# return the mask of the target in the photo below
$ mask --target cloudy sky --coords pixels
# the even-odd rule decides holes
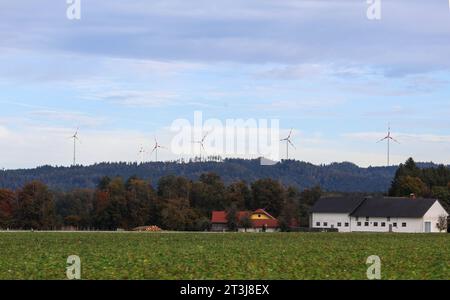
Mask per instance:
[[[392,146],[392,162],[399,163],[412,156],[417,160],[450,163],[450,13],[448,0],[382,0],[381,21],[368,20],[366,13],[368,6],[365,0],[129,0],[81,0],[81,20],[68,20],[66,0],[0,0],[0,168],[23,168],[46,164],[70,165],[72,157],[71,134],[80,126],[79,163],[88,164],[100,161],[137,161],[140,144],[151,149],[154,136],[158,136],[162,144],[170,145],[174,133],[169,130],[173,121],[180,118],[192,121],[195,111],[202,111],[204,119],[279,119],[282,135],[295,128],[293,140],[297,148],[291,155],[297,159],[317,163],[351,161],[362,166],[386,164],[386,145],[375,142],[386,135],[387,123],[391,122],[393,134],[401,143]],[[174,159],[179,157],[167,150],[160,152],[160,159]]]

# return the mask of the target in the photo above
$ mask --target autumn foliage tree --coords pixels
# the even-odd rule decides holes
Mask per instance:
[[[251,186],[253,200],[251,209],[263,208],[271,213],[276,216],[280,215],[282,209],[285,201],[285,191],[283,186],[277,181],[270,179],[263,179],[255,181]]]
[[[24,186],[18,193],[17,200],[17,206],[15,213],[16,227],[24,229],[34,229],[49,230],[57,228],[57,222],[55,206],[53,194],[49,190],[46,185],[40,182],[34,181]]]
[[[15,202],[15,195],[12,191],[4,189],[0,189],[0,228],[8,228],[12,226],[13,224],[13,217]]]

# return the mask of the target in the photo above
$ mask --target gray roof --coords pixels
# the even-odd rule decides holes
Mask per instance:
[[[393,217],[416,218],[422,218],[426,213],[437,200],[433,199],[415,198],[417,199],[407,198],[381,197],[377,197],[375,198],[368,198],[350,215],[356,217]]]
[[[364,197],[325,197],[319,199],[311,209],[309,213],[343,213],[350,214],[364,201]]]

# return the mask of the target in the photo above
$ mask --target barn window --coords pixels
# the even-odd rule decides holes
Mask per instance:
[[[385,221],[384,223],[383,221],[381,224],[381,227],[385,227],[386,225]]]
[[[366,221],[369,221],[369,217],[366,217]]]
[[[402,227],[406,227],[407,225],[406,221],[405,223],[404,221],[402,224]]]
[[[316,226],[320,226],[320,222],[316,222]]]
[[[369,222],[365,222],[364,226],[368,227],[369,226]]]
[[[397,227],[397,223],[395,221],[393,224],[393,227]]]
[[[387,218],[387,222],[390,222],[390,219],[392,218],[388,217]]]
[[[341,227],[342,224],[339,222],[337,224],[338,227]]]
[[[349,227],[349,223],[347,221],[345,224],[345,227]]]
[[[357,222],[357,226],[361,226],[362,224],[362,222]]]
[[[378,222],[374,222],[373,226],[374,224],[374,227],[378,227]]]
[[[325,222],[323,223],[324,227],[328,226],[328,224],[329,223]]]

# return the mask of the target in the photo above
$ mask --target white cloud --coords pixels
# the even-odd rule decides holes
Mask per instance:
[[[111,91],[106,91],[94,93],[85,96],[86,99],[98,100],[105,101],[110,103],[128,106],[133,107],[154,107],[171,105],[175,104],[178,97],[176,93],[161,91],[153,91],[131,90],[115,90]]]
[[[42,0],[38,3],[31,2],[25,5],[3,1],[0,5],[0,17],[3,22],[0,28],[0,47],[13,47],[19,49],[30,49],[46,53],[50,51],[101,57],[115,57],[161,61],[206,62],[204,61],[249,63],[312,64],[329,62],[381,68],[388,76],[400,76],[408,74],[425,73],[434,70],[449,70],[450,64],[446,59],[450,46],[449,41],[448,12],[439,1],[431,3],[420,0],[410,0],[406,6],[404,1],[393,0],[383,4],[383,21],[370,23],[365,16],[367,6],[364,1],[339,1],[317,0],[313,1],[277,0],[225,0],[219,1],[197,0],[188,1],[176,0],[143,1],[131,0],[122,3],[114,1],[101,0],[84,4],[88,9],[90,15],[74,26],[64,18],[65,3],[56,4],[50,0]],[[287,73],[303,76],[303,71],[288,69]],[[340,74],[352,74],[359,69],[349,68]]]
[[[378,72],[367,67],[347,65],[340,65],[323,62],[321,63],[309,63],[293,65],[286,65],[278,66],[256,72],[255,77],[259,79],[269,79],[292,80],[310,80],[319,77],[345,77],[369,75],[373,75]]]
[[[6,138],[9,134],[9,132],[7,128],[2,126],[0,126],[0,138]]]
[[[29,115],[35,120],[37,119],[49,121],[60,121],[69,122],[77,126],[84,126],[93,127],[101,125],[105,123],[106,119],[105,117],[101,117],[95,116],[97,117],[90,116],[84,113],[78,112],[63,111],[51,110],[37,110],[29,112]]]

